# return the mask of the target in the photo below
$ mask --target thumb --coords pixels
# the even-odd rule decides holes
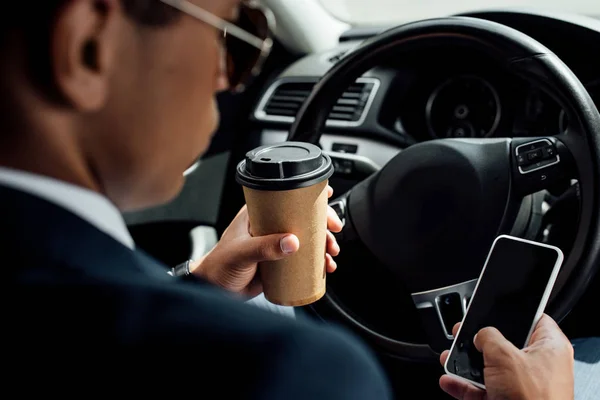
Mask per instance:
[[[563,341],[568,340],[558,325],[549,315],[543,314],[543,315],[537,324],[535,328],[530,341],[530,345],[534,345],[534,344],[543,340]]]
[[[474,344],[478,351],[482,352],[485,360],[492,361],[505,358],[508,357],[520,351],[502,335],[502,333],[495,328],[491,327],[487,327],[479,331],[474,338]]]
[[[556,322],[550,317],[548,315],[544,314],[538,323],[531,337],[528,347],[524,349],[525,352],[534,351],[535,349],[542,348],[546,351],[551,348],[552,349],[565,352],[565,354],[569,354],[571,359],[573,356],[573,346]]]
[[[244,245],[239,249],[238,258],[245,263],[252,262],[273,261],[282,259],[298,251],[300,244],[298,238],[292,234],[274,234],[256,237],[253,237],[244,241]]]

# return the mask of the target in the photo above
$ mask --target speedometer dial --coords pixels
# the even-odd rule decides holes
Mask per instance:
[[[501,109],[498,94],[492,86],[484,79],[474,76],[461,76],[449,80],[438,87],[429,98],[426,109],[426,120],[431,136],[438,138],[485,137],[492,136],[500,123]]]

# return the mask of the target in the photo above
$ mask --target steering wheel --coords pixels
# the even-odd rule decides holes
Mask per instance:
[[[561,104],[569,117],[569,131],[553,136],[518,138],[459,139],[438,139],[414,145],[401,152],[379,171],[357,185],[344,196],[346,222],[342,237],[353,237],[361,242],[378,262],[397,277],[409,291],[421,317],[426,338],[420,343],[411,343],[393,338],[366,325],[329,292],[322,301],[345,323],[395,356],[414,361],[430,360],[450,344],[451,335],[441,319],[437,299],[446,293],[457,293],[464,297],[471,294],[493,240],[501,233],[508,233],[515,222],[521,202],[525,196],[567,182],[578,181],[580,193],[580,217],[573,247],[563,265],[546,312],[560,322],[576,303],[600,266],[600,115],[582,83],[558,57],[536,40],[507,26],[475,18],[452,17],[420,21],[394,28],[368,40],[343,58],[320,80],[300,111],[287,139],[318,144],[330,110],[346,88],[364,73],[391,57],[429,46],[461,46],[491,58],[508,71],[543,89]],[[390,318],[401,318],[391,310]]]

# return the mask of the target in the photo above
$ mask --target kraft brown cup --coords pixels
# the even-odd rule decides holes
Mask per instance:
[[[311,157],[319,156],[321,163],[311,178],[309,166],[299,167],[300,176],[296,175],[298,167],[294,166],[287,172],[279,172],[279,177],[268,179],[266,183],[259,178],[254,186],[247,181],[241,181],[248,210],[252,236],[260,236],[278,233],[291,233],[298,237],[300,244],[298,252],[277,261],[261,262],[258,266],[265,296],[271,303],[287,306],[303,306],[319,300],[326,293],[326,266],[325,261],[326,247],[328,199],[327,194],[328,179],[332,172],[331,160],[323,154],[318,147],[304,143],[296,145],[309,148]],[[283,162],[285,170],[285,160],[277,160],[277,148],[263,147],[248,153],[246,161],[250,164],[249,157],[260,163],[261,158],[256,158],[256,154],[261,155],[267,150],[269,157],[262,157],[265,164]],[[291,153],[297,157],[291,163],[300,162],[301,154]],[[243,161],[238,167],[238,179],[240,174],[240,168],[246,168]],[[260,164],[254,169],[271,167]],[[261,170],[253,173],[270,174]],[[318,165],[314,161],[313,169]],[[284,159],[286,153],[282,152]]]
[[[300,244],[298,252],[281,260],[259,263],[259,271],[265,296],[272,303],[289,306],[300,306],[309,304],[318,300],[325,294],[326,288],[325,253],[327,222],[327,181],[309,187],[286,191],[278,191],[272,192],[256,190],[244,187],[244,193],[248,209],[251,229],[253,236],[261,236],[276,233],[293,233],[298,237]]]

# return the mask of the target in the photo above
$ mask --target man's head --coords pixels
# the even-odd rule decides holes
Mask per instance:
[[[192,18],[157,0],[46,0],[12,7],[15,13],[2,12],[10,18],[1,29],[0,104],[0,164],[30,170],[89,187],[104,193],[122,209],[140,208],[168,201],[178,193],[183,183],[182,172],[206,149],[219,120],[214,95],[226,87],[223,68],[222,31]],[[235,20],[240,0],[191,0],[190,2],[225,20]]]

